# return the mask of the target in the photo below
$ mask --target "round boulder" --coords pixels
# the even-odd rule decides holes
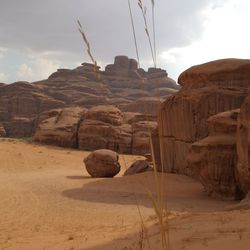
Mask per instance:
[[[138,173],[142,173],[148,171],[153,171],[153,169],[150,165],[148,161],[144,160],[138,160],[132,164],[124,173],[124,176],[136,174]]]
[[[121,168],[118,160],[119,160],[119,155],[115,152],[111,150],[103,149],[98,150],[94,151],[87,156],[84,160],[87,172],[93,177],[98,178],[109,177],[113,177],[117,174],[119,173],[120,169]]]

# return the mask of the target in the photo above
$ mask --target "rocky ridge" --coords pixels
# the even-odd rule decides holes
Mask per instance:
[[[136,61],[125,56],[117,56],[113,64],[107,65],[103,72],[99,67],[95,68],[93,64],[85,63],[74,69],[60,69],[51,75],[48,79],[32,83],[24,82],[18,82],[6,85],[0,83],[0,122],[7,136],[12,137],[30,137],[34,134],[39,123],[40,128],[38,133],[42,134],[41,129],[47,126],[40,124],[41,118],[41,114],[50,110],[61,109],[75,107],[90,109],[96,106],[105,105],[113,105],[123,112],[128,112],[148,114],[153,116],[156,122],[157,108],[165,97],[172,94],[178,90],[178,86],[173,80],[169,78],[165,70],[151,68],[147,71],[139,69]],[[156,98],[155,93],[160,93]],[[54,127],[56,131],[60,128]]]

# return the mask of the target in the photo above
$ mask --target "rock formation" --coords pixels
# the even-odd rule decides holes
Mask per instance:
[[[119,160],[119,156],[116,152],[109,150],[105,149],[101,149],[95,151],[91,153],[84,159],[84,163],[86,167],[87,172],[93,177],[98,178],[109,177],[113,177],[117,174],[119,173],[121,166],[120,168]]]
[[[37,121],[42,112],[54,109],[68,107],[81,107],[90,109],[98,105],[116,105],[121,111],[146,112],[155,116],[154,108],[163,100],[159,98],[174,94],[178,89],[178,85],[167,75],[166,71],[159,69],[150,69],[147,71],[138,68],[136,61],[125,56],[116,56],[114,64],[108,65],[103,72],[99,67],[95,68],[94,64],[85,63],[74,69],[60,69],[51,75],[48,79],[32,83],[22,82],[18,82],[8,85],[0,84],[0,123],[2,123],[6,131],[6,136],[21,137],[29,137],[33,135],[36,129]],[[158,100],[152,100],[157,96]],[[144,110],[144,106],[150,107]],[[142,99],[146,97],[150,99]]]
[[[178,173],[189,174],[187,167],[187,155],[192,144],[197,141],[202,139],[208,135],[208,126],[207,119],[211,116],[224,111],[240,108],[247,94],[247,90],[250,84],[250,60],[230,59],[224,59],[192,67],[181,74],[178,80],[179,84],[182,86],[179,92],[170,97],[162,104],[158,119],[159,127],[159,134],[163,167],[166,172],[174,172]]]
[[[208,194],[212,196],[216,196],[225,199],[234,199],[241,198],[241,193],[235,178],[235,172],[237,163],[236,146],[237,116],[238,118],[239,109],[228,111],[213,116],[208,119],[209,136],[192,144],[191,149],[187,156],[188,164],[188,170],[192,176],[200,180]]]
[[[100,106],[96,106],[88,110],[80,107],[71,107],[67,108],[50,110],[42,113],[36,121],[38,123],[36,132],[33,138],[34,141],[53,145],[78,148],[88,150],[94,150],[106,148],[120,153],[135,154],[141,154],[143,155],[150,152],[149,138],[151,130],[157,126],[154,116],[147,115],[143,115],[139,113],[122,113],[117,107],[109,105],[102,105]]]
[[[33,138],[34,141],[58,146],[78,148],[78,130],[80,123],[82,120],[84,115],[87,111],[86,109],[77,107],[67,108],[47,111],[41,114],[39,125]]]
[[[57,100],[43,93],[43,92],[38,86],[24,82],[17,82],[12,84],[1,87],[0,98],[0,121],[3,125],[6,131],[6,136],[19,137],[29,137],[34,133],[35,129],[35,120],[37,117],[37,115],[46,110],[61,107],[62,107],[66,104],[64,102]]]
[[[247,194],[250,190],[250,146],[249,148],[250,142],[250,96],[249,94],[242,106],[240,112],[238,121],[237,134],[237,159],[238,159],[236,171],[236,178],[241,190],[242,190],[244,194]]]

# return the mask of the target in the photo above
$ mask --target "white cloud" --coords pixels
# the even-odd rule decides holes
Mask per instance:
[[[0,60],[4,58],[5,54],[8,50],[7,48],[0,47]]]
[[[215,8],[210,8],[203,12],[206,17],[206,21],[204,25],[203,35],[200,39],[193,41],[189,46],[172,48],[163,52],[160,56],[160,62],[161,66],[166,67],[171,74],[170,75],[176,79],[181,72],[194,65],[204,63],[208,61],[224,58],[250,58],[250,52],[249,48],[250,40],[250,34],[248,31],[248,25],[250,22],[250,0],[230,0],[224,4],[220,5]]]
[[[18,79],[25,80],[23,79],[27,80],[31,79],[33,76],[33,72],[31,68],[26,64],[21,64],[18,69],[17,76]]]
[[[3,73],[0,72],[0,82],[6,83],[6,81],[7,83],[9,78],[7,74]]]
[[[60,66],[61,65],[57,62],[43,58],[39,58],[37,59],[36,60],[34,56],[31,57],[34,58],[30,60],[29,63],[25,63],[20,65],[16,74],[16,81],[21,81],[19,80],[27,81],[31,81],[29,82],[40,80],[47,78],[50,74],[56,71]]]

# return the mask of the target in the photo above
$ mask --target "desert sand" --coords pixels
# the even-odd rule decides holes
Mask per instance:
[[[143,157],[137,156],[121,156],[120,161],[123,169],[117,177],[110,179],[95,179],[88,176],[83,164],[83,158],[87,156],[88,152],[33,144],[27,142],[11,139],[0,139],[0,250],[32,250],[115,249],[149,249],[146,238],[147,234],[152,249],[160,249],[160,239],[154,211],[147,193],[147,188],[154,192],[154,173],[150,172],[124,177],[122,175],[126,168],[134,161]],[[221,201],[207,196],[199,183],[189,177],[171,174],[164,174],[165,189],[165,198],[169,212],[168,216],[170,249],[176,250],[181,249],[194,250],[225,249],[229,250],[244,249],[248,250],[250,246],[250,211],[243,207],[237,207],[237,202],[227,201]],[[138,205],[148,231],[141,230],[141,222],[138,210]],[[236,205],[237,209],[232,209]]]

